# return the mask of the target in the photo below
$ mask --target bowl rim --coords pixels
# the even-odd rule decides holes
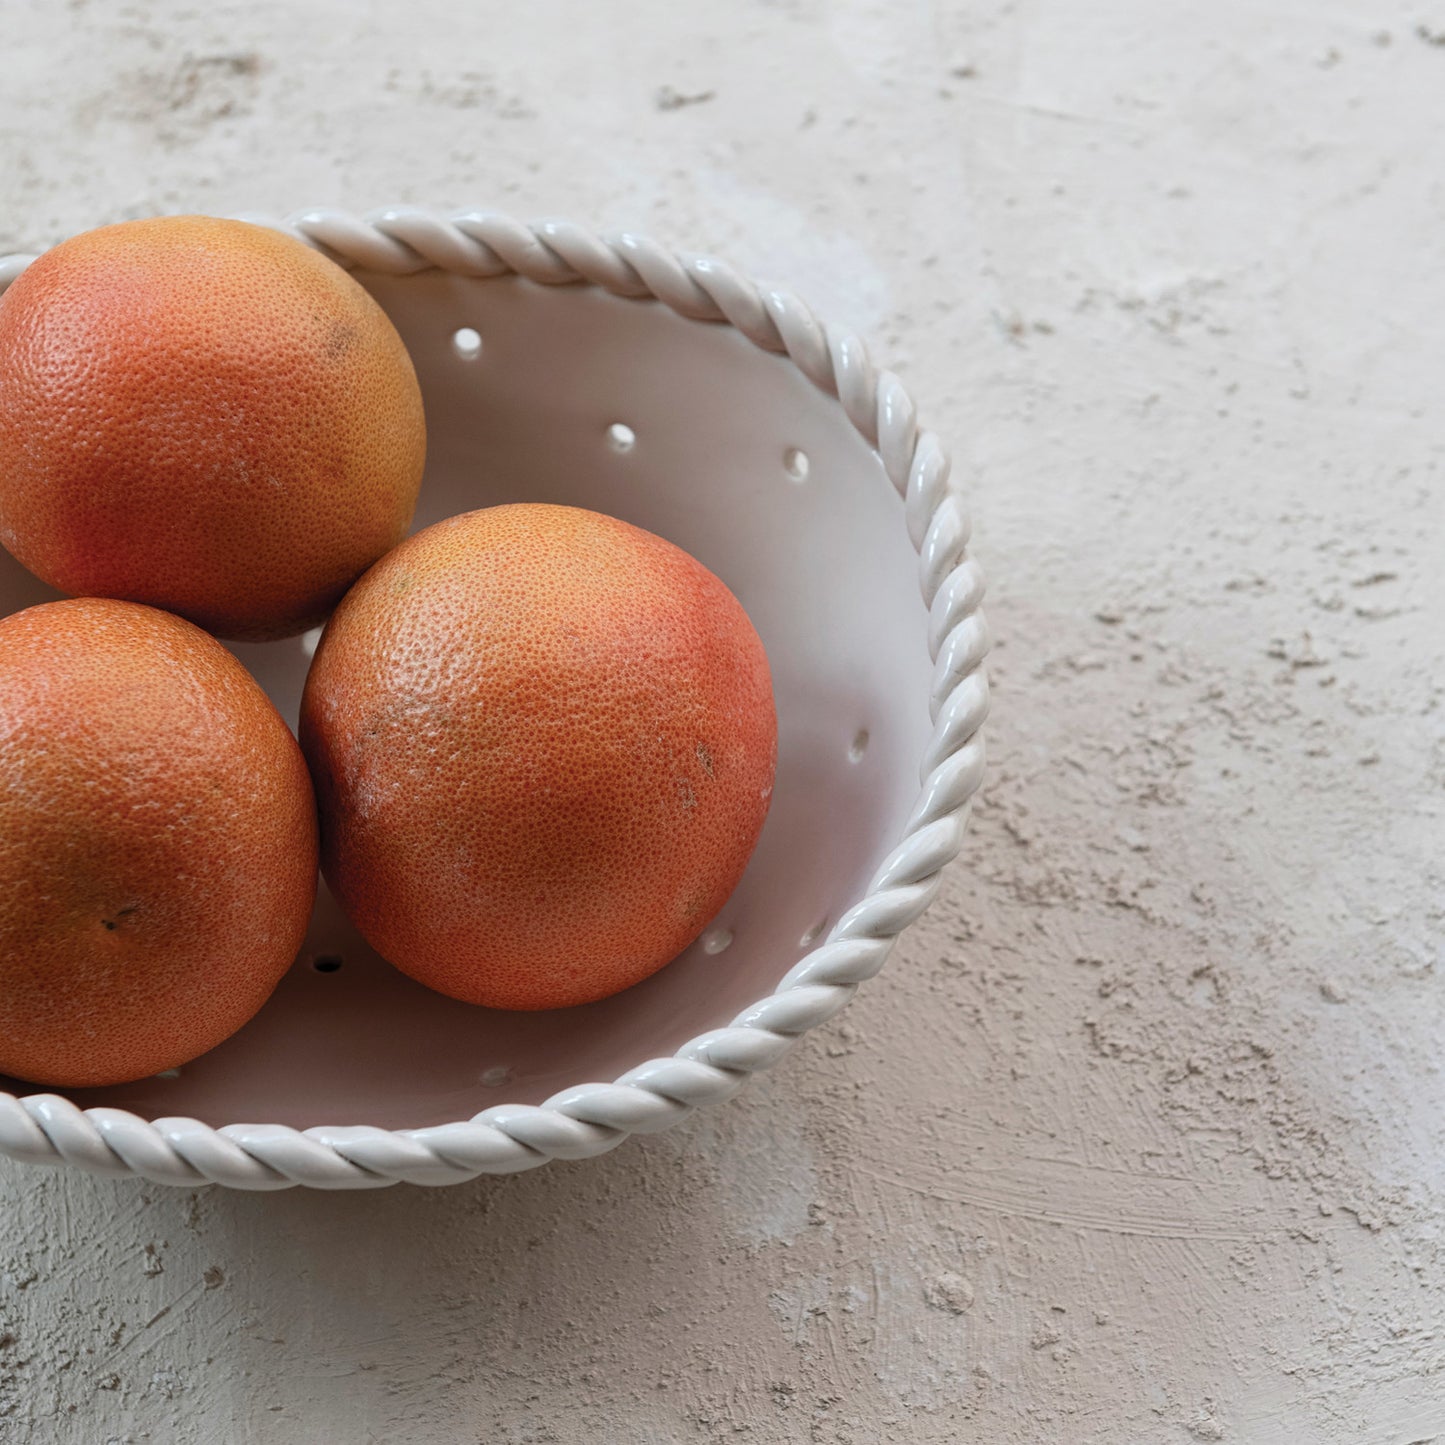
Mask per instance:
[[[610,1082],[573,1085],[537,1105],[495,1105],[464,1121],[411,1129],[233,1124],[216,1127],[183,1116],[148,1121],[124,1109],[81,1109],[59,1093],[0,1094],[0,1153],[21,1162],[60,1165],[186,1187],[215,1183],[248,1190],[376,1188],[400,1182],[439,1185],[603,1154],[634,1133],[657,1132],[736,1092],[752,1073],[777,1063],[804,1034],[838,1012],[884,964],[896,937],[925,911],[939,891],[942,869],[959,853],[969,804],[984,775],[982,726],[988,707],[982,572],[967,552],[969,521],[951,481],[949,456],[936,434],[919,427],[915,403],[895,373],[875,368],[856,333],[820,319],[785,288],[759,286],[717,258],[672,251],[632,231],[603,236],[562,219],[523,223],[493,211],[467,210],[449,216],[408,205],[357,215],[329,208],[301,210],[282,220],[251,213],[236,218],[289,233],[347,268],[399,277],[435,269],[474,279],[517,275],[545,286],[594,286],[621,298],[659,301],[689,321],[731,325],[758,348],[789,359],[816,387],[837,400],[849,422],[879,457],[903,504],[904,520],[918,557],[933,671],[929,699],[933,730],[923,755],[920,792],[902,832],[859,899],[774,988],[723,1027],[700,1034],[670,1056],[641,1063]],[[37,256],[0,256],[1,293]]]

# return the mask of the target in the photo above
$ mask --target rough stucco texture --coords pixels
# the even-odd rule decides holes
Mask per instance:
[[[347,1196],[186,1193],[0,1165],[0,1438],[36,1442],[908,1442],[1406,1445],[1445,1436],[1445,1083],[1441,1074],[1442,643],[1441,354],[1445,12],[1391,0],[900,3],[576,4],[68,4],[7,0],[0,102],[0,250],[34,248],[94,224],[163,210],[281,211],[309,203],[483,205],[645,230],[787,282],[869,334],[955,448],[975,513],[998,637],[993,768],[967,848],[934,911],[848,1012],[730,1105],[601,1160],[441,1191]]]

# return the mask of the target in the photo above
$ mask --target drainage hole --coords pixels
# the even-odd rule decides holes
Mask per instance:
[[[452,346],[459,358],[468,361],[475,360],[482,352],[482,337],[474,328],[460,328],[452,335]]]

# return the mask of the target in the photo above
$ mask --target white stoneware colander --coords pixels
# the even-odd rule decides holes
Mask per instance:
[[[429,459],[416,525],[498,502],[535,499],[611,513],[673,540],[721,576],[748,610],[767,648],[776,687],[781,751],[771,815],[743,881],[702,939],[652,979],[610,1000],[561,1012],[521,1014],[481,1010],[424,990],[371,953],[323,889],[303,953],[258,1018],[213,1052],[167,1075],[113,1088],[42,1094],[0,1079],[0,1150],[12,1158],[188,1186],[370,1188],[401,1181],[437,1185],[607,1152],[632,1132],[658,1131],[727,1096],[844,1005],[936,895],[941,870],[959,851],[967,804],[982,777],[986,639],[980,570],[965,555],[968,528],[939,438],[917,426],[914,404],[896,376],[874,368],[854,334],[820,322],[792,294],[755,285],[717,260],[678,256],[630,233],[606,239],[561,221],[529,226],[485,212],[452,217],[396,208],[363,220],[329,211],[303,211],[281,227],[352,268],[397,324],[419,371],[429,425]],[[236,648],[292,724],[315,637]],[[0,552],[0,615],[56,596]],[[32,257],[0,259],[1,289]]]

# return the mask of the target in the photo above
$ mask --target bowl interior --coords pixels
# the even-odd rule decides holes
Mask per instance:
[[[784,360],[759,351],[729,327],[684,321],[659,303],[621,300],[589,287],[546,287],[514,278],[473,280],[432,272],[409,278],[363,277],[408,343],[425,393],[430,455],[416,524],[511,500],[552,501],[603,510],[663,535],[697,556],[735,591],[761,633],[772,666],[781,733],[778,778],[769,819],[745,878],[703,938],[652,979],[603,1003],[536,1015],[491,1011],[450,1001],[404,978],[366,947],[322,888],[304,951],[265,1009],[235,1037],[171,1077],[69,1094],[79,1105],[126,1107],[147,1118],[187,1115],[212,1123],[365,1124],[407,1128],[465,1118],[494,1103],[535,1103],[571,1084],[608,1079],[730,1019],[769,990],[858,896],[899,833],[919,789],[918,765],[929,730],[925,615],[899,500],[876,457],[830,401]],[[293,725],[314,638],[234,647]],[[0,615],[56,596],[0,551]],[[33,1093],[36,1086],[0,1079],[12,1092]]]

